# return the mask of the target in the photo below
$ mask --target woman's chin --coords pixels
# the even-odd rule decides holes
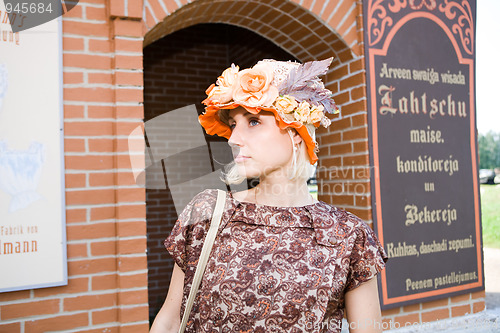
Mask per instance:
[[[250,166],[245,163],[236,163],[237,167],[238,173],[246,178],[257,178],[260,176],[261,172],[262,171],[258,169]]]

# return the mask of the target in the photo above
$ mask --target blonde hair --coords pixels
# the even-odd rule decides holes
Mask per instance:
[[[314,168],[310,163],[306,145],[304,140],[302,139],[293,155],[292,164],[288,172],[288,176],[290,180],[303,180],[305,183],[312,175]],[[247,178],[239,174],[237,164],[233,161],[224,168],[228,171],[222,173],[221,180],[228,185],[241,183]],[[288,134],[290,135],[292,146],[293,144],[293,132],[297,131],[294,129],[288,128]]]

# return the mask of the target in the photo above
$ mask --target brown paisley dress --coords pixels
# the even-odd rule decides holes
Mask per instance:
[[[356,216],[321,201],[313,204],[297,207],[277,207],[238,201],[228,192],[221,224],[199,289],[186,328],[186,332],[340,332],[344,309],[344,294],[375,275],[385,266],[388,257],[370,227]],[[185,272],[184,293],[181,309],[183,313],[205,237],[209,227],[217,196],[217,189],[208,189],[197,194],[183,210],[165,244],[178,266]]]

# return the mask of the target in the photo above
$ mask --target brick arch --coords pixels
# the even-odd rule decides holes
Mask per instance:
[[[222,23],[242,27],[263,37],[303,62],[311,60],[323,59],[333,55],[335,59],[324,79],[325,86],[333,92],[335,101],[340,107],[342,113],[331,116],[332,124],[329,128],[318,127],[316,138],[320,147],[318,167],[316,177],[322,182],[317,191],[321,194],[321,199],[348,210],[367,221],[371,220],[370,190],[369,163],[365,68],[363,54],[362,2],[357,0],[318,0],[313,2],[309,0],[257,0],[253,1],[233,0],[196,0],[184,5],[177,5],[181,0],[144,0],[142,17],[134,16],[136,20],[143,19],[136,25],[142,28],[143,48],[174,32],[203,23]],[[351,188],[342,187],[346,182],[350,185],[357,186],[354,193]],[[343,170],[332,176],[328,170]]]
[[[144,47],[171,33],[184,28],[201,23],[224,23],[246,28],[269,40],[302,61],[316,60],[332,56],[336,59],[334,65],[347,62],[359,55],[358,30],[356,18],[360,9],[353,0],[341,0],[319,1],[313,6],[302,6],[294,2],[284,0],[270,1],[255,1],[227,0],[221,1],[205,0],[195,1],[180,7],[173,1],[145,0],[143,18]]]

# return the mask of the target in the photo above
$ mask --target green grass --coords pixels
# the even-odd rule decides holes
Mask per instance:
[[[309,192],[314,199],[318,200],[318,198],[317,185],[308,185]]]
[[[488,185],[480,184],[481,200],[482,223],[483,239],[483,247],[491,247],[500,248],[500,185]]]

